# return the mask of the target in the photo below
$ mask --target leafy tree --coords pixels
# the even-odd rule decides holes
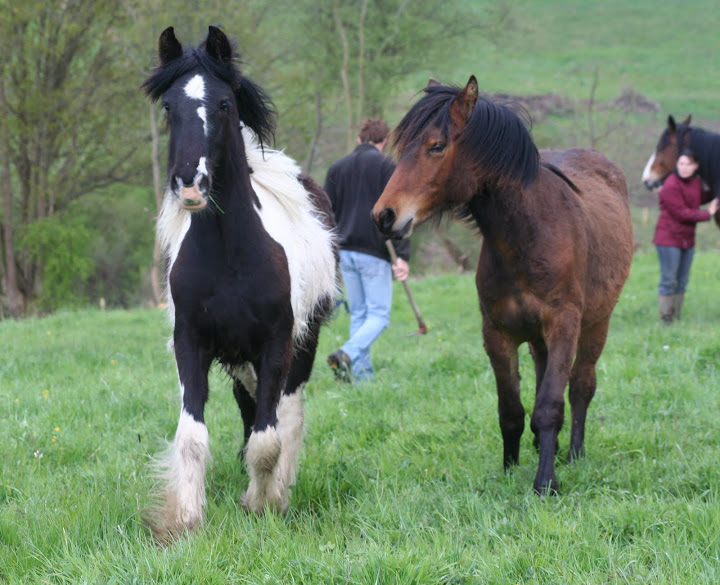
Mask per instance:
[[[64,218],[60,213],[38,219],[21,229],[19,241],[31,263],[43,264],[43,285],[38,292],[37,301],[39,308],[43,311],[49,311],[65,306],[77,306],[87,302],[87,298],[82,292],[82,284],[92,272],[94,267],[92,259],[87,252],[93,245],[93,234],[83,222],[74,217]]]
[[[336,103],[342,104],[342,112],[333,112],[342,118],[346,151],[353,147],[361,121],[368,116],[381,117],[400,85],[410,74],[422,69],[440,67],[452,57],[453,51],[466,50],[470,39],[475,43],[491,40],[498,29],[502,28],[509,13],[509,5],[505,1],[478,4],[451,0],[303,0],[293,3],[293,15],[301,24],[293,29],[300,37],[293,39],[296,48],[296,61],[306,64],[305,107],[325,96],[321,108],[326,109]]]
[[[24,0],[7,4],[0,13],[0,50],[4,56],[0,64],[0,174],[4,191],[2,203],[2,235],[3,281],[10,313],[16,316],[22,315],[35,300],[44,279],[50,278],[48,259],[35,252],[46,249],[43,229],[51,225],[57,228],[60,216],[54,224],[43,221],[66,210],[71,202],[102,186],[126,179],[136,172],[137,133],[133,122],[137,117],[136,84],[118,41],[125,23],[119,0]],[[67,233],[55,228],[55,235]]]

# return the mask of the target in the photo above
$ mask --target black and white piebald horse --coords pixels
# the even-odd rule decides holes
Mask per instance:
[[[168,301],[182,405],[177,431],[165,457],[159,462],[164,488],[150,521],[159,538],[164,539],[201,524],[205,500],[204,473],[210,453],[208,432],[204,422],[204,409],[208,396],[208,370],[217,360],[233,379],[233,390],[244,425],[244,454],[250,482],[241,502],[251,512],[286,511],[293,482],[303,433],[302,389],[310,375],[322,322],[328,314],[336,288],[337,255],[331,208],[326,194],[283,153],[264,148],[274,131],[274,110],[266,94],[239,71],[234,46],[220,29],[210,26],[207,38],[199,47],[183,50],[171,26],[159,36],[159,63],[142,87],[151,100],[162,100],[169,128],[169,155],[166,193],[156,228],[168,258]]]

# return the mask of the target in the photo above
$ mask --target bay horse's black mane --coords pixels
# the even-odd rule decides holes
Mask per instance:
[[[233,44],[233,59],[228,61],[219,60],[211,57],[205,50],[205,40],[197,47],[191,47],[183,50],[182,56],[165,63],[159,63],[141,86],[145,94],[154,103],[162,97],[177,79],[197,68],[201,67],[212,75],[230,85],[235,97],[240,120],[256,134],[261,144],[270,144],[274,138],[276,111],[272,101],[263,89],[241,73],[239,66],[241,62]]]
[[[684,136],[688,137],[686,145],[692,150],[696,160],[699,164],[699,168],[698,172],[701,177],[712,189],[716,194],[720,189],[720,134],[705,130],[701,128],[678,123],[677,128],[677,135],[679,139],[684,142]],[[660,139],[667,143],[668,139],[667,130]]]
[[[507,185],[518,183],[527,188],[537,177],[539,162],[538,151],[526,126],[529,122],[522,119],[518,112],[522,112],[527,115],[519,104],[500,104],[481,96],[477,101],[469,118],[457,141],[476,167],[492,181]],[[394,130],[392,140],[394,147],[400,154],[419,137],[429,124],[433,124],[440,129],[444,137],[448,137],[451,124],[451,105],[462,89],[456,86],[430,85],[424,89],[425,95],[408,112]]]
[[[557,167],[551,163],[543,162],[542,166],[546,168],[555,174],[567,183],[568,185],[575,193],[580,194],[580,189]]]

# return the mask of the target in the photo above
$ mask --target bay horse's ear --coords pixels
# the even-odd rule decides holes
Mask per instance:
[[[453,102],[450,108],[450,114],[456,124],[464,126],[471,115],[478,98],[479,93],[478,88],[477,81],[474,75],[471,75],[465,88],[462,89]]]
[[[441,85],[440,82],[435,79],[431,77],[428,82],[427,87],[433,87]]]
[[[160,35],[158,47],[158,53],[161,65],[163,65],[182,56],[183,51],[182,46],[175,36],[173,27],[172,26],[165,29]]]
[[[209,26],[209,31],[205,46],[206,52],[212,57],[221,61],[232,61],[233,57],[233,49],[229,40],[219,27]]]
[[[672,115],[668,115],[668,128],[672,134],[673,133],[676,132],[677,128],[676,123]]]
[[[692,116],[690,115],[689,114],[683,122],[684,125],[690,125]]]

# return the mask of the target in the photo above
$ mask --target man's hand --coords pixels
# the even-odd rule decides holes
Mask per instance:
[[[402,258],[398,257],[395,264],[392,265],[393,274],[395,278],[401,281],[405,281],[408,277],[409,273],[409,266],[407,262]]]

